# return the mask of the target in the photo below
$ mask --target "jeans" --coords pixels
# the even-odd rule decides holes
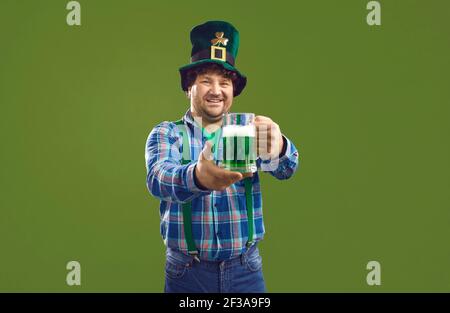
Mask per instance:
[[[255,244],[240,256],[233,259],[222,261],[210,261],[202,260],[198,262],[192,257],[179,252],[168,247],[166,254],[165,279],[165,286],[164,291],[167,293],[175,293],[179,292],[188,293],[248,293],[257,292],[261,293],[266,292],[265,284],[262,271],[262,259]]]

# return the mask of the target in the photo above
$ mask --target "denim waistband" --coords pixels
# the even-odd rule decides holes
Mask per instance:
[[[244,258],[251,258],[253,254],[259,254],[257,247],[257,243],[253,244],[253,245],[240,255],[231,259],[225,260],[208,260],[200,259],[200,263],[204,265],[216,266],[221,265],[232,265],[236,263],[242,263]],[[166,257],[174,259],[181,263],[191,263],[195,262],[194,257],[183,253],[178,250],[168,247],[166,251]]]

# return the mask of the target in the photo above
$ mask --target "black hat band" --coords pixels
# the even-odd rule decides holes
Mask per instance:
[[[205,49],[194,54],[191,58],[191,63],[194,62],[205,59],[211,59],[211,50]],[[231,53],[225,53],[226,55],[226,63],[227,61],[230,65],[234,66],[235,61]],[[215,59],[221,59],[221,56],[219,56]]]

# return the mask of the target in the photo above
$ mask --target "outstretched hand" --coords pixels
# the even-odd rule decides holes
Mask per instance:
[[[244,173],[236,172],[223,169],[216,165],[213,160],[213,154],[211,150],[212,146],[211,142],[207,141],[203,149],[200,154],[195,170],[195,174],[198,181],[202,186],[208,189],[221,191],[226,189],[227,187],[244,178],[250,177],[254,174],[251,173]]]

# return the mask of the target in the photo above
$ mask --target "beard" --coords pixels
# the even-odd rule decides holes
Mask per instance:
[[[209,106],[206,100],[204,100],[195,105],[194,105],[196,113],[199,115],[208,122],[210,123],[214,123],[219,121],[223,118],[223,114],[227,112],[227,108],[230,106],[225,102],[225,98],[222,103],[224,103],[219,107],[213,107]]]
[[[217,110],[207,108],[202,110],[202,117],[204,118],[210,122],[216,122],[219,120],[223,118],[223,114],[225,113],[225,110],[223,106],[219,113]]]

